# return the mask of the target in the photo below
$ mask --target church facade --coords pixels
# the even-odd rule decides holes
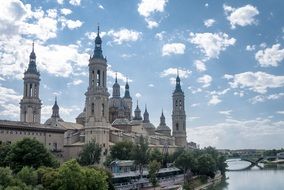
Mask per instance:
[[[36,55],[33,47],[30,56],[30,60],[28,68],[24,75],[24,84],[23,97],[20,103],[20,122],[0,121],[0,142],[13,142],[14,137],[8,137],[12,140],[10,140],[1,136],[3,125],[12,130],[16,129],[23,129],[28,127],[29,130],[34,130],[33,134],[39,134],[38,130],[43,130],[47,132],[59,134],[46,146],[52,146],[53,150],[58,150],[63,160],[67,160],[72,158],[76,158],[85,144],[93,140],[100,144],[103,150],[103,159],[108,154],[111,146],[120,141],[131,141],[137,143],[141,135],[146,138],[149,144],[150,148],[157,148],[164,152],[172,152],[181,147],[189,147],[187,140],[186,130],[185,97],[181,87],[179,75],[177,75],[176,82],[176,86],[172,95],[172,129],[167,126],[165,117],[162,110],[159,126],[155,127],[150,121],[149,113],[146,106],[142,117],[140,108],[137,101],[136,107],[132,116],[132,112],[133,103],[130,93],[130,87],[127,80],[125,87],[125,92],[122,97],[120,93],[120,86],[116,77],[113,85],[112,96],[108,93],[107,85],[107,59],[103,56],[102,43],[98,26],[98,30],[95,42],[94,54],[90,57],[88,66],[89,74],[88,88],[85,94],[85,101],[84,110],[76,117],[76,123],[70,122],[65,122],[60,116],[59,111],[59,107],[56,99],[52,111],[51,117],[43,124],[40,123],[41,107],[41,102],[39,95],[40,75],[36,68]],[[18,134],[18,140],[25,137],[24,133]]]

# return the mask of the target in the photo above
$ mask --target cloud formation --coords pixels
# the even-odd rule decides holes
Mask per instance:
[[[284,49],[282,49],[280,48],[280,44],[275,44],[270,48],[265,48],[267,49],[257,51],[256,55],[255,53],[255,58],[259,63],[261,67],[267,67],[271,66],[276,67],[284,60]]]
[[[230,21],[231,27],[233,29],[235,29],[237,25],[242,26],[242,27],[245,26],[255,24],[257,24],[257,22],[255,18],[259,13],[258,9],[257,8],[249,4],[239,8],[234,8],[230,6],[224,5],[223,6],[228,21]]]
[[[225,51],[227,47],[231,46],[235,44],[236,40],[235,38],[230,38],[228,35],[228,34],[220,32],[221,33],[190,33],[190,36],[189,41],[202,51],[208,59],[214,58],[218,58],[221,51]]]
[[[184,54],[186,46],[182,43],[169,43],[171,44],[167,44],[163,45],[162,50],[162,56],[167,56],[175,54]]]
[[[269,88],[276,88],[283,87],[284,85],[284,76],[277,76],[262,72],[258,71],[260,72],[246,72],[233,75],[230,75],[232,81],[230,82],[229,83],[232,88],[248,88],[248,89],[258,93],[265,94]]]

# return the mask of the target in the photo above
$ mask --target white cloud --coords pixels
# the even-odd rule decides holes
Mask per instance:
[[[136,93],[135,96],[137,98],[141,98],[143,96],[139,93]]]
[[[149,17],[154,12],[163,12],[164,10],[164,8],[167,2],[167,0],[154,0],[156,1],[150,0],[141,0],[141,1],[138,5],[138,10],[139,14],[145,17]]]
[[[81,0],[70,0],[69,3],[74,6],[80,6],[81,2]]]
[[[0,95],[1,93],[0,100],[0,116],[4,116],[6,118],[10,119],[14,119],[19,118],[20,110],[19,104],[21,97],[15,90],[1,86],[1,83],[0,85]]]
[[[76,79],[71,82],[66,85],[70,86],[71,85],[76,86],[81,84],[84,82],[80,79]]]
[[[155,28],[159,26],[159,23],[158,22],[148,18],[145,19],[146,23],[147,21],[147,26],[150,30],[151,29]]]
[[[283,98],[284,98],[284,93],[276,93],[278,94],[263,95],[259,95],[255,96],[249,100],[252,104],[257,104],[255,103],[263,102],[271,100],[277,100]]]
[[[132,82],[132,79],[127,78],[124,74],[120,72],[116,72],[112,70],[112,66],[110,65],[108,65],[107,72],[107,76],[112,78],[115,79],[117,75],[117,79],[119,80],[123,80],[121,81],[126,82],[128,79],[128,82]]]
[[[237,25],[241,26],[245,26],[255,24],[257,24],[257,22],[255,18],[259,13],[259,12],[256,7],[253,6],[248,4],[248,5],[238,8],[237,9],[226,5],[223,5],[224,10],[228,20],[230,21],[231,27],[232,29],[236,28]]]
[[[255,58],[259,63],[261,67],[267,67],[272,66],[277,67],[279,63],[283,61],[284,57],[284,49],[280,49],[280,44],[274,44],[271,48],[267,48],[263,50],[259,50],[255,55]]]
[[[229,82],[232,88],[247,88],[255,92],[262,93],[262,94],[266,93],[268,88],[276,88],[283,87],[284,85],[284,76],[277,76],[265,73],[266,72],[254,72],[256,73],[250,72],[243,72],[245,73],[241,73],[233,75],[233,78],[227,80],[232,80],[232,82]]]
[[[156,87],[154,86],[156,85],[152,84],[147,85],[152,88],[152,87]]]
[[[197,81],[199,83],[203,84],[203,86],[201,87],[205,88],[210,86],[212,81],[212,77],[209,75],[203,75],[203,76],[198,78]]]
[[[235,44],[236,40],[235,38],[229,38],[229,36],[225,33],[190,33],[190,37],[189,41],[193,44],[194,44],[206,55],[208,59],[213,58],[218,58],[219,55],[221,51],[225,51],[227,47]]]
[[[155,38],[156,38],[161,41],[162,40],[164,39],[164,35],[167,33],[164,31],[160,32],[155,34]]]
[[[37,56],[37,65],[40,72],[44,71],[56,76],[67,77],[72,74],[74,66],[86,66],[88,63],[89,54],[85,53],[79,53],[79,47],[76,45],[60,45],[54,44],[46,45],[35,42],[35,52]],[[0,39],[1,42],[4,42],[2,47],[3,49],[3,55],[0,59],[1,62],[0,67],[0,76],[21,79],[23,76],[23,72],[27,67],[29,60],[29,53],[30,55],[32,40],[27,40],[18,36],[14,36],[9,39]]]
[[[62,25],[63,28],[67,27],[68,28],[71,30],[78,28],[82,26],[83,22],[82,22],[79,20],[71,20],[61,19]]]
[[[138,5],[138,11],[141,16],[143,16],[148,25],[147,27],[151,29],[155,27],[158,27],[158,22],[153,19],[152,16],[154,13],[161,12],[159,13],[164,12],[164,9],[168,0],[154,0],[156,1],[148,0],[141,0],[141,1]]]
[[[230,116],[232,112],[232,110],[222,110],[224,111],[219,111],[219,114],[223,115]]]
[[[201,72],[206,71],[206,67],[205,63],[200,60],[195,60],[194,63],[195,66],[197,71]]]
[[[280,148],[284,146],[283,139],[284,131],[283,127],[284,121],[275,122],[268,119],[256,118],[258,119],[246,120],[236,120],[228,119],[224,122],[205,126],[191,127],[189,130],[189,137],[192,141],[200,143],[201,147],[208,146],[212,146],[221,149],[245,149],[252,148],[265,149]]]
[[[213,19],[208,19],[204,21],[204,24],[207,28],[213,26],[213,25],[216,21]]]
[[[123,28],[117,31],[111,30],[107,32],[107,35],[113,38],[113,42],[120,45],[125,42],[133,42],[138,40],[141,39],[142,35],[142,33],[134,30],[130,30],[125,28]]]
[[[172,44],[167,44],[163,45],[162,50],[162,54],[163,56],[167,55],[178,54],[184,54],[184,53],[186,46],[182,43],[170,43]]]
[[[66,15],[64,16],[71,14],[72,12],[72,10],[65,8],[64,8],[60,10],[61,14]]]
[[[124,58],[130,58],[136,56],[136,54],[122,54],[121,57]]]
[[[188,77],[192,72],[190,70],[183,68],[170,68],[166,69],[160,73],[160,77],[175,76],[177,76],[177,72],[178,73],[180,78],[188,78]],[[175,77],[174,80],[175,82]]]
[[[247,45],[246,48],[247,51],[254,51],[255,49],[255,45]]]
[[[64,0],[57,0],[57,3],[62,5],[64,2]]]
[[[275,113],[279,114],[284,115],[284,111],[278,111]]]
[[[220,100],[218,95],[213,95],[210,100],[209,99],[208,105],[216,105],[222,102],[222,100]]]
[[[97,5],[99,9],[105,10],[103,9],[105,9],[103,5],[98,3]]]

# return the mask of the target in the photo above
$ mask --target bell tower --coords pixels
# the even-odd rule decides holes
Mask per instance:
[[[38,71],[36,67],[36,55],[34,51],[34,41],[32,47],[32,51],[30,54],[30,58],[28,68],[24,73],[24,84],[23,97],[20,102],[20,121],[24,122],[33,123],[40,123],[41,119],[41,106],[42,104],[40,99],[39,98],[40,73]]]
[[[85,92],[86,100],[86,104],[85,106],[86,110],[85,133],[85,142],[87,143],[91,141],[91,140],[95,140],[98,144],[102,145],[103,152],[108,150],[109,146],[109,131],[110,127],[109,120],[109,95],[107,87],[107,61],[105,57],[103,57],[102,50],[102,41],[100,36],[99,25],[98,27],[97,36],[95,40],[95,47],[93,56],[89,60],[89,84],[86,94]]]
[[[184,96],[184,92],[182,91],[180,81],[179,75],[178,73],[176,80],[176,86],[172,96],[173,103],[172,120],[172,125],[173,137],[175,137],[175,144],[178,146],[186,147],[187,143],[186,137],[187,139],[186,132],[186,120]]]

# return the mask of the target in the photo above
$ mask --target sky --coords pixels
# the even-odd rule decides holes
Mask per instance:
[[[123,95],[126,78],[128,78],[134,107],[138,98],[142,114],[146,103],[150,117],[150,121],[157,126],[163,108],[167,125],[171,127],[172,95],[175,85],[175,79],[178,68],[185,97],[187,121],[187,140],[195,142],[201,146],[213,146],[220,149],[261,148],[267,149],[284,147],[284,32],[284,0],[260,1],[245,1],[161,0],[44,0],[0,0],[0,119],[19,120],[19,103],[23,93],[23,73],[27,68],[33,40],[35,41],[35,52],[37,56],[37,67],[41,74],[40,95],[42,102],[42,123],[51,116],[51,108],[57,95],[61,118],[74,122],[77,115],[83,111],[88,81],[88,59],[94,48],[94,41],[99,23],[103,45],[103,53],[108,59],[108,89],[111,94],[116,71]]]

